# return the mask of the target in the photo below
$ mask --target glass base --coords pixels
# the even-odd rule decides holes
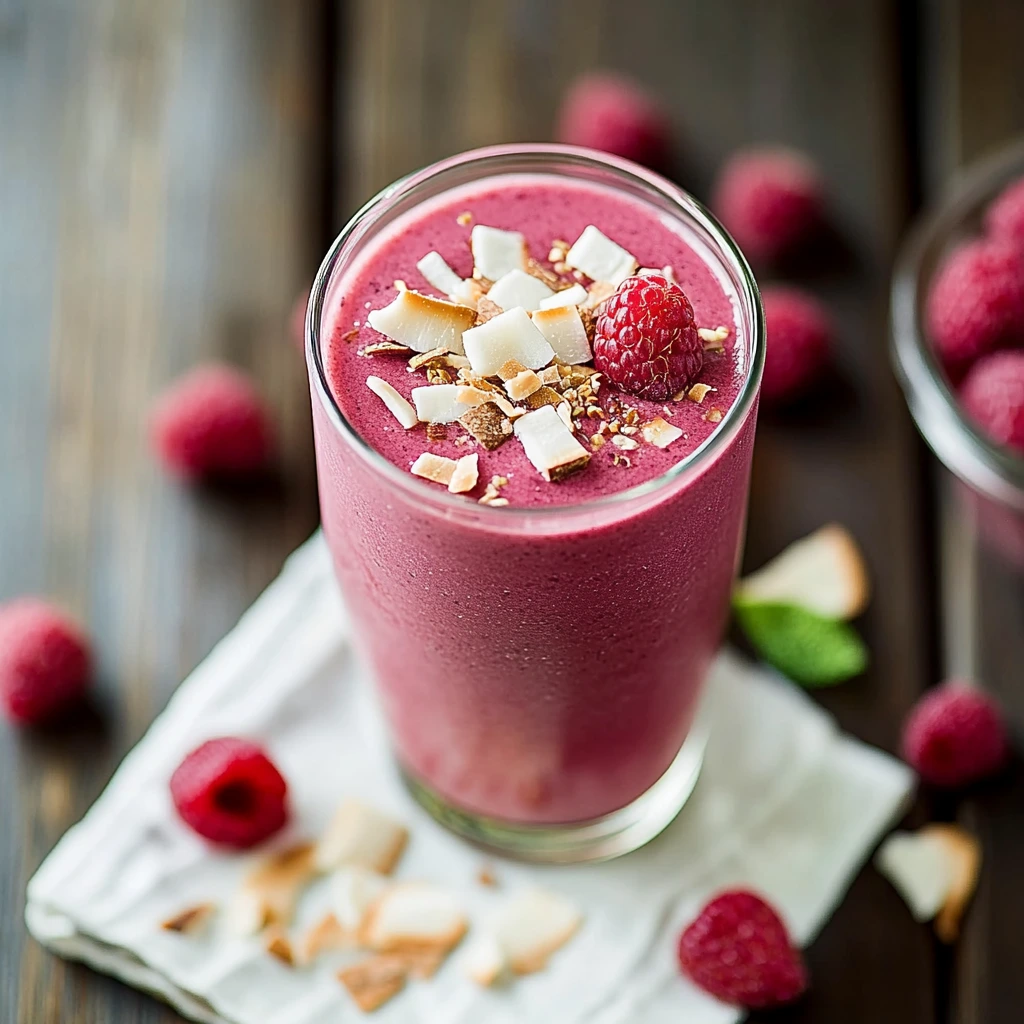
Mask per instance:
[[[563,825],[540,825],[520,824],[489,818],[456,808],[421,781],[402,769],[404,782],[416,800],[440,823],[461,837],[490,852],[512,858],[535,863],[579,863],[613,859],[637,849],[659,835],[677,816],[695,787],[702,766],[707,732],[698,726],[693,729],[669,768],[653,786],[627,806],[594,820]]]

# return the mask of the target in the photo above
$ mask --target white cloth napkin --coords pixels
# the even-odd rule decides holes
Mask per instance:
[[[913,780],[902,764],[838,732],[832,720],[797,688],[724,652],[714,667],[704,706],[712,727],[704,770],[689,804],[665,833],[641,851],[607,864],[572,867],[531,867],[490,858],[503,888],[487,889],[475,879],[485,857],[435,824],[405,792],[389,760],[378,714],[351,650],[345,616],[319,534],[291,557],[280,576],[180,689],[80,824],[70,830],[30,882],[26,915],[31,933],[52,949],[164,997],[189,1018],[217,1024],[334,1024],[363,1019],[334,975],[338,963],[326,957],[309,969],[290,969],[265,953],[258,940],[233,938],[216,928],[203,938],[162,932],[158,923],[193,904],[227,898],[250,865],[250,858],[214,853],[175,819],[166,781],[184,753],[212,735],[241,734],[263,741],[290,782],[296,821],[281,842],[320,834],[342,797],[352,794],[399,817],[410,826],[411,840],[397,874],[437,882],[458,893],[473,921],[485,914],[491,902],[525,884],[540,884],[574,899],[586,914],[583,928],[543,971],[496,990],[481,990],[464,976],[455,953],[432,981],[414,982],[373,1016],[381,1024],[663,1024],[732,1024],[741,1014],[701,993],[678,974],[674,938],[707,897],[725,886],[753,886],[777,904],[801,943],[809,941],[830,914],[881,832],[902,809]],[[299,904],[296,927],[301,932],[327,909],[323,883],[315,883]]]

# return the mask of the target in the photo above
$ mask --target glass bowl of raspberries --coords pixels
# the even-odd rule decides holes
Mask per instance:
[[[893,361],[912,415],[924,439],[952,475],[949,481],[972,536],[978,536],[1020,571],[1024,571],[1024,144],[1024,140],[967,170],[938,208],[921,220],[904,244],[894,275],[891,315]]]

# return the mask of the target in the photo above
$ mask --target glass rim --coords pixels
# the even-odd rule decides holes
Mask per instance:
[[[932,451],[956,476],[1000,501],[1024,507],[1024,460],[992,441],[962,411],[955,392],[927,340],[922,315],[926,258],[954,234],[966,217],[994,195],[1013,173],[1024,176],[1024,140],[1020,140],[978,161],[957,176],[933,210],[917,220],[900,249],[894,269],[890,300],[890,348],[893,365],[917,428]]]
[[[314,389],[334,428],[358,454],[385,478],[419,501],[461,514],[471,512],[495,523],[515,515],[546,520],[583,511],[608,509],[654,494],[714,460],[736,436],[753,409],[764,366],[765,324],[759,289],[748,261],[727,231],[703,204],[662,176],[628,160],[589,149],[558,144],[501,144],[470,150],[443,159],[398,178],[364,203],[341,229],[321,263],[310,290],[305,319],[305,353]],[[423,481],[402,470],[369,444],[347,419],[336,400],[327,377],[319,328],[325,299],[341,250],[363,220],[395,199],[432,180],[436,175],[474,163],[481,163],[481,178],[491,176],[486,167],[512,158],[537,163],[534,168],[518,168],[516,173],[545,173],[544,163],[559,160],[605,170],[661,194],[703,228],[731,266],[740,285],[740,303],[752,311],[747,373],[734,401],[718,426],[701,445],[663,473],[647,481],[609,495],[565,504],[535,507],[467,504],[465,498],[441,490],[435,492]],[[513,172],[494,167],[493,177]]]

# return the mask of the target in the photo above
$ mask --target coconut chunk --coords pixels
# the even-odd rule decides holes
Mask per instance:
[[[666,448],[684,434],[681,429],[659,416],[653,419],[642,428],[642,435],[647,442],[661,448]]]
[[[343,927],[334,913],[328,913],[309,929],[302,938],[299,948],[297,960],[301,964],[310,964],[323,953],[352,948],[358,944],[357,934]]]
[[[205,933],[208,929],[212,917],[216,911],[216,906],[212,903],[202,903],[184,909],[161,923],[162,930],[181,934],[198,935]]]
[[[605,235],[595,225],[588,225],[567,253],[565,262],[572,268],[580,271],[595,281],[605,282],[616,286],[628,277],[634,274],[639,265],[635,257]]]
[[[509,964],[501,945],[493,935],[485,933],[473,937],[462,960],[462,968],[468,977],[483,987],[493,986],[503,981],[509,972]]]
[[[473,438],[488,450],[495,450],[511,437],[513,432],[512,419],[494,402],[488,402],[465,412],[459,421]]]
[[[271,855],[260,863],[249,873],[228,909],[226,916],[228,932],[238,935],[253,935],[268,927],[285,926],[290,923],[300,894],[312,880],[316,873],[315,850],[312,843],[303,843]]]
[[[514,424],[514,432],[523,445],[527,457],[547,481],[555,482],[586,466],[590,458],[589,452],[583,447],[561,419],[553,406],[546,405],[517,419]]]
[[[846,529],[836,524],[831,524],[794,543],[761,569],[740,582],[738,593],[743,599],[794,603],[828,618],[850,619],[860,614],[867,605],[869,594],[868,574],[863,558],[855,541]]]
[[[473,408],[491,400],[493,395],[488,391],[472,385],[464,384],[457,385],[456,397],[456,401],[462,405]]]
[[[470,491],[476,486],[479,474],[478,467],[478,454],[474,452],[462,457],[458,460],[447,489],[452,493],[464,493]]]
[[[569,287],[557,292],[549,298],[541,302],[538,308],[543,310],[572,305],[579,305],[586,301],[588,293],[586,289],[578,282]]]
[[[514,269],[497,280],[487,292],[487,299],[505,310],[520,306],[529,312],[538,309],[543,301],[553,296],[554,292],[545,282],[522,270]]]
[[[513,401],[521,401],[540,388],[543,384],[540,378],[534,370],[524,369],[515,376],[505,382],[505,388],[508,395]]]
[[[470,389],[458,384],[437,384],[420,386],[412,389],[411,394],[418,419],[423,422],[432,423],[448,423],[456,420],[477,403],[460,401],[459,395],[460,389],[467,393],[463,396],[468,398]]]
[[[431,251],[418,261],[417,268],[428,283],[443,294],[452,297],[456,295],[464,285],[464,279],[457,274],[437,251]]]
[[[961,919],[976,887],[981,864],[981,848],[977,839],[956,825],[932,824],[921,830],[938,838],[945,848],[950,868],[951,883],[946,898],[935,919],[934,927],[939,939],[945,943],[954,943],[958,937]]]
[[[573,364],[585,364],[593,358],[585,326],[575,304],[547,309],[538,310],[532,314],[532,321],[548,341],[556,357],[564,363]]]
[[[471,245],[476,276],[495,282],[514,270],[526,271],[528,255],[525,237],[520,233],[478,224],[471,230]]]
[[[333,915],[342,931],[348,933],[356,933],[361,929],[370,909],[388,887],[388,879],[377,871],[360,864],[348,864],[339,869],[330,877],[330,895]]]
[[[496,375],[501,367],[510,360],[516,360],[529,369],[539,369],[547,365],[554,357],[553,348],[522,307],[516,307],[497,315],[483,324],[465,331],[463,337],[465,353],[470,360],[473,371],[484,377]]]
[[[456,460],[437,455],[430,452],[423,452],[413,463],[410,470],[412,474],[448,487],[454,474],[457,464]]]
[[[275,927],[267,930],[264,936],[264,948],[266,952],[288,966],[294,966],[296,961],[296,955],[290,939],[283,929]]]
[[[350,797],[342,803],[316,847],[316,868],[322,872],[333,871],[348,865],[359,865],[384,874],[390,874],[406,846],[408,832],[404,826],[387,815]]]
[[[418,352],[424,352],[441,347],[457,354],[463,354],[462,335],[475,321],[477,312],[468,306],[431,297],[409,290],[402,290],[388,306],[368,312],[367,321],[371,327],[389,338]]]
[[[406,962],[399,956],[374,956],[342,969],[337,974],[338,979],[345,987],[360,1010],[367,1013],[373,1012],[400,992],[405,985],[408,969]]]
[[[379,377],[371,375],[366,380],[367,387],[382,400],[388,409],[403,428],[409,429],[419,422],[416,412],[412,406],[391,384]]]
[[[467,920],[455,897],[444,888],[425,882],[407,882],[390,886],[371,909],[361,933],[365,945],[379,952],[409,952],[419,950],[448,951],[458,944],[467,930]]]

